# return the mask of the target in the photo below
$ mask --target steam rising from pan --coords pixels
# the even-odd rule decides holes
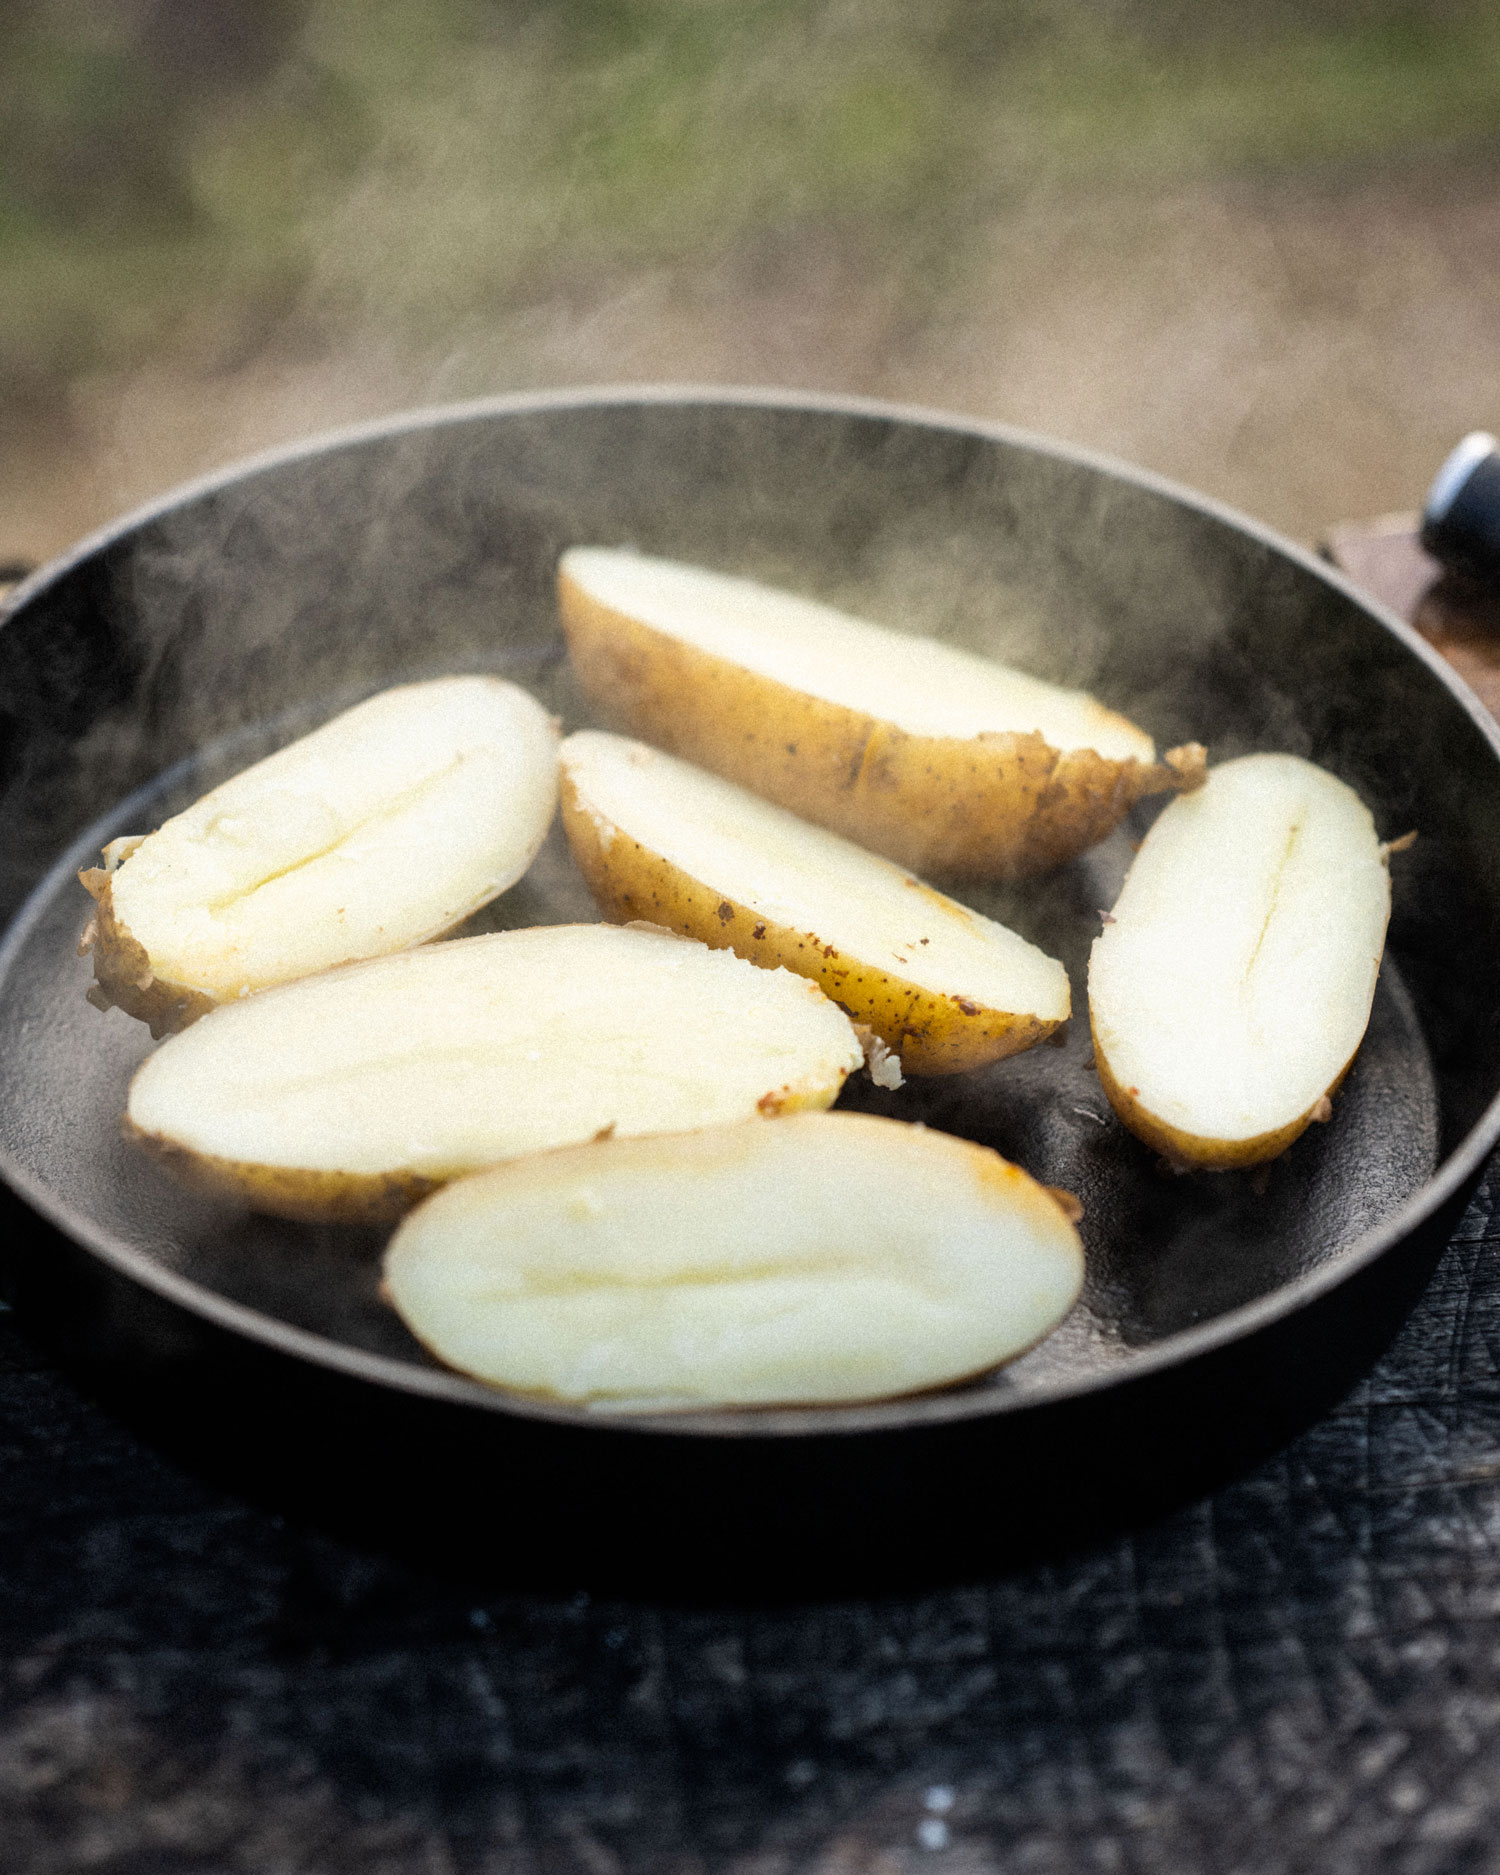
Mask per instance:
[[[33,587],[0,635],[0,695],[26,701],[0,804],[1,915],[12,912],[46,866],[133,789],[186,760],[173,785],[187,793],[374,688],[442,671],[495,670],[529,685],[574,728],[582,716],[562,659],[552,591],[557,554],[575,541],[628,543],[810,594],[900,629],[925,630],[1093,691],[1167,743],[1201,738],[1217,760],[1259,746],[1312,754],[1362,793],[1385,836],[1419,827],[1418,848],[1398,861],[1389,980],[1344,1127],[1322,1128],[1268,1208],[1203,1200],[1189,1182],[1162,1185],[1136,1147],[1101,1141],[1080,1053],[1002,1066],[926,1117],[1009,1150],[1048,1182],[1075,1186],[1070,1160],[1096,1168],[1085,1228],[1100,1251],[1080,1324],[1010,1372],[999,1392],[1016,1397],[1073,1385],[1344,1256],[1390,1219],[1474,1123],[1500,1080],[1500,1044],[1473,1014],[1500,1001],[1500,776],[1488,736],[1412,653],[1312,564],[1203,504],[1025,439],[854,405],[670,393],[530,400],[443,412],[318,446],[229,477],[122,530]],[[39,1037],[30,1062],[9,1061],[0,1090],[0,1150],[138,1259],[380,1356],[407,1385],[428,1384],[370,1297],[344,1292],[348,1254],[306,1246],[305,1279],[252,1227],[190,1210],[170,1216],[113,1145],[127,1060],[115,1022],[68,1000],[60,968],[84,911],[62,874],[12,943],[0,1000]],[[1079,972],[1089,938],[1129,854],[1124,835],[1041,886],[980,903]]]
[[[1267,553],[1243,568],[1189,543],[1181,509],[1062,457],[996,450],[973,436],[854,416],[836,422],[789,407],[752,408],[705,399],[701,404],[522,406],[500,426],[458,414],[230,480],[202,499],[169,509],[72,577],[57,598],[75,614],[107,613],[126,627],[110,644],[104,709],[71,754],[76,825],[156,771],[247,726],[328,714],[387,682],[451,670],[496,670],[539,686],[573,720],[577,706],[559,673],[551,577],[560,550],[579,539],[634,545],[805,592],[897,628],[933,634],[1099,695],[1152,731],[1161,747],[1197,736],[1218,759],[1265,743],[1311,755],[1306,701],[1248,641],[1270,633]],[[1320,726],[1321,761],[1341,768]]]

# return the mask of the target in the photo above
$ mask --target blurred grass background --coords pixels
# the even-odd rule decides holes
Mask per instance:
[[[1500,422],[1500,8],[1452,0],[954,0],[6,0],[0,37],[0,555],[38,556],[183,476],[288,436],[416,402],[538,385],[665,378],[790,384],[899,397],[1021,422],[1149,463],[1308,537],[1336,518],[1415,504],[1441,453],[1465,428]]]

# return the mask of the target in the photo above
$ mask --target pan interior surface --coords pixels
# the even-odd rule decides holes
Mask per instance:
[[[883,1091],[859,1077],[838,1104],[924,1123],[980,1141],[1083,1199],[1088,1272],[1084,1299],[1061,1329],[1030,1354],[971,1387],[1026,1394],[1129,1361],[1132,1353],[1277,1288],[1347,1247],[1401,1206],[1430,1175],[1436,1158],[1437,1110],[1431,1068],[1416,1015],[1394,967],[1384,970],[1368,1036],[1330,1124],[1316,1129],[1261,1182],[1246,1174],[1175,1177],[1119,1126],[1089,1066],[1087,1027],[1075,1022],[1065,1048],[1042,1048],[980,1072]],[[132,1251],[197,1286],[335,1343],[423,1369],[434,1363],[376,1293],[381,1237],[368,1231],[291,1224],[180,1190],[120,1135],[129,1078],[153,1046],[143,1025],[115,1010],[100,1014],[84,1000],[92,969],[75,951],[89,903],[74,875],[97,856],[92,843],[69,854],[31,906],[0,982],[0,1024],[28,1041],[0,1063],[0,1140],[65,1207]],[[1124,834],[1062,876],[1028,891],[1027,933],[1062,954],[1081,993],[1092,902],[1113,896],[1109,872],[1122,872],[1129,850]],[[493,929],[594,917],[593,905],[556,827],[532,874],[465,929]],[[155,823],[201,792],[205,770],[239,766],[233,759],[203,764],[135,797],[118,823],[96,830],[102,840]]]
[[[377,1295],[379,1240],[368,1232],[291,1225],[180,1191],[120,1137],[128,1078],[153,1045],[141,1024],[84,1002],[91,969],[75,952],[89,903],[74,876],[114,834],[146,831],[217,781],[374,688],[447,670],[495,669],[531,687],[571,730],[588,720],[562,660],[550,588],[557,552],[572,541],[623,542],[749,573],[1093,687],[1167,743],[1199,736],[1215,758],[1275,746],[1320,759],[1362,791],[1387,838],[1418,824],[1423,839],[1395,864],[1395,915],[1368,1036],[1327,1125],[1314,1127],[1261,1179],[1245,1173],[1175,1177],[1118,1125],[1091,1069],[1085,1012],[1087,951],[1153,813],[1149,804],[1104,845],[1046,879],[960,893],[1064,961],[1076,1013],[1064,1046],[891,1093],[852,1083],[840,1104],[922,1122],[983,1142],[1083,1200],[1088,1273],[1084,1299],[1060,1330],[1031,1354],[963,1390],[983,1413],[1124,1375],[1167,1342],[1337,1262],[1418,1195],[1494,1093],[1493,940],[1500,918],[1470,864],[1488,849],[1500,877],[1500,790],[1493,751],[1439,679],[1348,597],[1231,523],[1101,469],[993,438],[845,411],[624,401],[486,416],[377,437],[272,465],[131,528],[34,598],[0,637],[42,701],[11,805],[51,864],[10,881],[22,909],[0,954],[0,1159],[92,1248],[249,1310],[270,1335],[281,1323],[369,1361],[371,1378],[422,1387],[434,1364]],[[597,916],[556,827],[529,875],[467,928],[495,929]],[[103,679],[88,710],[47,696],[41,643],[68,623],[103,649]],[[693,1430],[742,1429],[747,1415],[696,1414]],[[488,1406],[499,1396],[456,1378],[451,1387]],[[1475,977],[1455,999],[1453,970]]]

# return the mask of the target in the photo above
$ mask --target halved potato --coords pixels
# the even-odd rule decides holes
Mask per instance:
[[[1203,750],[1190,744],[1157,762],[1151,737],[1097,701],[927,638],[904,635],[750,581],[628,552],[577,546],[562,555],[558,595],[570,656],[582,688],[601,717],[920,872],[949,877],[1016,878],[1060,864],[1106,836],[1142,795],[1195,787],[1203,775]]]
[[[93,949],[96,981],[90,999],[146,1020],[156,1036],[181,1028],[217,1004],[354,959],[387,954],[438,937],[518,880],[538,851],[556,808],[558,731],[544,708],[516,685],[492,676],[458,676],[392,688],[362,703],[215,789],[149,836],[112,842],[104,867],[79,875],[99,904],[84,945]]]
[[[130,1088],[125,1130],[188,1181],[282,1215],[314,1221],[388,1222],[441,1182],[512,1157],[593,1138],[677,1130],[830,1104],[863,1054],[849,1020],[809,982],[667,934],[598,925],[543,927],[456,940],[338,969],[220,1007],[166,1043],[139,1068]]]
[[[561,753],[563,821],[574,856],[607,918],[648,920],[772,968],[780,965],[814,981],[857,1021],[874,1030],[913,1075],[968,1070],[1018,1052],[1049,1036],[1070,1014],[1069,983],[1063,966],[1014,933],[932,890],[902,869],[729,783],[638,742],[591,730],[567,738]]]
[[[1314,1119],[1323,1118],[1365,1032],[1383,948],[1391,898],[1386,860],[1369,812],[1351,788],[1306,760],[1260,753],[1213,768],[1204,787],[1164,810],[1136,857],[1107,927],[1093,945],[1088,983],[1097,1072],[1123,1124],[1179,1165],[1222,1169],[1259,1164],[1283,1152]]]
[[[957,1138],[866,1115],[809,1113],[765,1126],[750,1124],[648,1139],[614,1140],[520,1161],[449,1186],[406,1219],[385,1255],[385,1291],[410,1328],[442,1360],[491,1384],[610,1410],[860,1401],[944,1385],[989,1368],[1035,1344],[1066,1315],[1080,1291],[1084,1264],[1078,1235],[1054,1197],[992,1151]]]

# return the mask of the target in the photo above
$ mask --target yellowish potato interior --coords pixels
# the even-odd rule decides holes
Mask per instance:
[[[577,546],[563,554],[560,571],[601,603],[702,650],[812,696],[855,710],[916,736],[968,738],[988,733],[1037,731],[1054,750],[1091,749],[1112,760],[1154,761],[1154,743],[1149,736],[1084,692],[1069,690],[927,637],[895,631],[808,599],[744,579],[622,550]]]
[[[556,809],[558,732],[543,707],[517,686],[490,676],[462,676],[397,687],[370,699],[213,790],[140,843],[111,875],[113,917],[145,950],[157,977],[192,986],[221,1001],[360,957],[378,955],[438,936],[515,882],[533,859]]]
[[[1389,874],[1370,813],[1350,787],[1307,761],[1287,755],[1258,754],[1214,768],[1202,789],[1174,801],[1158,819],[1131,868],[1112,919],[1092,948],[1089,1001],[1096,1040],[1116,1081],[1151,1115],[1185,1134],[1221,1140],[1250,1139],[1275,1131],[1306,1113],[1335,1082],[1359,1045],[1368,1020],[1390,908]]]
[[[921,985],[941,997],[962,997],[984,1006],[1056,1024],[1068,1018],[1069,981],[1063,966],[1014,932],[926,886],[899,867],[730,783],[640,743],[594,730],[568,737],[562,755],[564,770],[606,842],[622,835],[659,855],[691,877],[766,920],[806,935],[847,963]]]
[[[545,927],[452,941],[333,971],[223,1006],[163,1045],[138,1071],[129,1093],[128,1120],[142,1133],[194,1154],[239,1164],[376,1176],[397,1171],[443,1179],[514,1156],[583,1140],[609,1128],[623,1135],[727,1122],[786,1107],[828,1105],[863,1054],[847,1018],[807,981],[674,937],[601,925]]]
[[[446,1188],[407,1217],[386,1254],[386,1289],[413,1332],[446,1362],[493,1384],[611,1410],[836,1402],[877,1398],[944,1384],[991,1367],[1034,1344],[1065,1316],[1080,1290],[1084,1262],[1077,1234],[1054,1201],[1017,1168],[969,1142],[864,1115],[815,1114],[648,1140],[617,1140],[514,1164]]]

